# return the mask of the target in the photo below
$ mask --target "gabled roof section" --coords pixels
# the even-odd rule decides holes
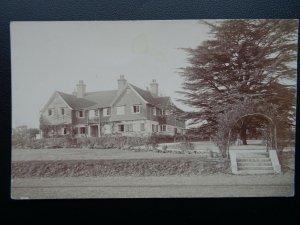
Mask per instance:
[[[126,85],[120,90],[118,90],[116,95],[113,99],[110,105],[112,107],[117,100],[121,97],[126,90],[128,88],[132,89],[141,99],[142,100],[146,103],[148,103],[148,101],[138,93],[135,89],[135,88],[132,87],[134,86],[128,83],[126,83]]]
[[[114,98],[117,96],[118,90],[110,90],[106,91],[90,92],[86,93],[85,98],[93,102],[94,102],[98,103],[94,106],[88,108],[102,108],[109,107]]]
[[[157,106],[169,106],[173,104],[170,98],[171,97],[165,96],[167,97],[158,97],[154,98],[155,104]]]
[[[76,109],[81,109],[92,106],[93,105],[97,104],[97,103],[84,98],[77,98],[76,96],[69,94],[68,94],[61,92],[57,92],[69,106],[73,109],[78,110]]]
[[[155,100],[151,93],[149,92],[151,91],[147,91],[135,86],[135,85],[130,84],[130,85],[144,100],[149,103],[155,105]]]

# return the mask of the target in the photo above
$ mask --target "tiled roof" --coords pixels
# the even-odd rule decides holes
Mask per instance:
[[[96,102],[91,101],[87,99],[81,98],[77,98],[76,96],[69,94],[64,93],[62,92],[58,92],[60,96],[64,99],[69,106],[74,109],[82,109],[96,104]]]
[[[150,92],[151,91],[147,91],[137,87],[131,84],[130,84],[132,88],[134,88],[135,91],[143,98],[148,102],[151,104],[155,105],[155,99]]]
[[[66,101],[69,106],[74,109],[84,109],[82,108],[91,109],[110,107],[110,106],[112,102],[118,94],[118,90],[108,90],[110,91],[106,91],[88,92],[86,93],[84,98],[79,98],[73,95],[64,93],[62,92],[58,92],[62,98]],[[168,105],[172,104],[171,103],[170,97],[153,97],[149,90],[144,90],[131,84],[130,85],[143,99],[149,103],[158,107],[162,107]]]
[[[160,106],[167,106],[171,105],[171,102],[170,97],[166,96],[168,97],[159,97],[155,98],[155,105]]]
[[[144,90],[135,86],[131,84],[130,84],[145,100],[151,104],[159,107],[160,105],[161,107],[164,106],[169,105],[171,104],[170,97],[153,97],[150,91]]]
[[[111,103],[117,94],[118,92],[118,90],[108,90],[110,91],[105,91],[91,92],[87,92],[85,96],[85,98],[89,100],[97,103],[97,104],[88,108],[100,108],[109,107]]]

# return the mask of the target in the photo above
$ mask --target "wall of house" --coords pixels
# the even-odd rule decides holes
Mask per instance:
[[[41,113],[41,115],[42,123],[45,125],[51,125],[68,124],[72,123],[72,112],[70,108],[68,108],[67,104],[56,94],[53,99],[51,103],[48,106],[46,110]],[[52,111],[52,115],[48,115],[48,110],[51,109]],[[64,109],[64,114],[61,113],[61,109]]]
[[[110,115],[109,121],[117,121],[136,120],[142,120],[147,118],[146,105],[144,101],[133,91],[130,88],[128,93],[127,89],[123,94],[115,103],[111,110],[111,117]],[[117,108],[115,108],[119,106],[125,106],[125,113],[122,115],[117,115]],[[141,113],[133,113],[132,110],[132,106],[135,105],[141,105],[140,112]]]
[[[161,114],[161,110],[160,109],[156,109],[156,115],[153,115],[153,106],[151,105],[147,105],[147,119],[155,121],[158,121],[159,124],[166,124],[174,126],[174,127],[185,128],[185,122],[183,121],[176,120],[171,114],[162,116]]]

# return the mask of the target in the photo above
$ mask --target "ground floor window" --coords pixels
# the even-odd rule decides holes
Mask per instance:
[[[81,134],[85,134],[86,132],[86,131],[85,127],[80,127],[79,132]]]
[[[67,128],[65,127],[63,128],[62,129],[62,134],[65,135],[67,134]]]
[[[145,131],[145,124],[143,123],[140,124],[140,129],[141,131]]]
[[[166,132],[166,129],[167,125],[160,125],[160,131],[162,132]]]
[[[152,132],[158,132],[158,125],[152,124]]]
[[[119,124],[118,127],[118,131],[120,132],[124,132],[124,125],[123,124]]]
[[[127,131],[132,132],[133,132],[133,124],[127,124]]]

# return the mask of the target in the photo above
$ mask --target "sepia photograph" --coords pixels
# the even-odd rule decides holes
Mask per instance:
[[[296,100],[298,20],[286,19],[235,19],[211,20],[202,20],[67,21],[14,21],[10,23],[11,59],[12,124],[11,143],[11,199],[32,199],[131,198],[213,198],[236,197],[294,197],[296,110]]]

